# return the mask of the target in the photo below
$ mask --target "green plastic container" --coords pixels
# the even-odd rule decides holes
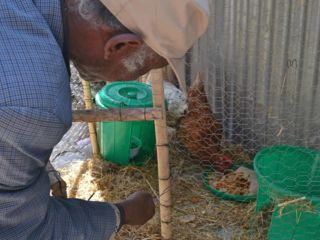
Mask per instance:
[[[211,169],[209,170],[204,171],[202,175],[203,181],[204,186],[213,194],[220,198],[224,199],[225,200],[241,202],[251,202],[256,200],[256,195],[237,195],[229,194],[225,192],[220,191],[215,188],[209,184],[208,180],[209,174],[215,171],[214,169]],[[243,165],[234,165],[229,169],[227,170],[233,170],[233,171],[237,170],[237,169],[242,166],[251,169],[253,168],[252,164],[250,165],[245,164]]]
[[[310,209],[302,203],[301,205],[293,204],[289,205],[282,209],[276,208],[273,213],[268,235],[268,239],[275,240],[293,240],[320,240],[320,223],[319,212]]]
[[[320,216],[319,212],[320,208],[320,152],[311,149],[293,146],[276,146],[264,149],[256,155],[254,163],[254,168],[256,172],[259,184],[259,188],[256,211],[258,211],[264,208],[272,207],[274,210],[269,231],[269,240],[290,240],[292,239],[299,240],[320,239]],[[291,200],[304,198],[307,199],[293,204],[289,204],[281,208],[276,207],[278,203],[286,202]]]
[[[154,121],[136,121],[124,122],[116,121],[114,122],[102,122],[98,124],[98,140],[101,153],[104,159],[120,165],[129,165],[133,163],[141,166],[146,158],[153,156],[155,148],[155,136]],[[115,82],[109,84],[99,91],[96,96],[96,102],[99,108],[103,109],[118,108],[145,108],[153,107],[151,86],[149,85],[137,82]]]

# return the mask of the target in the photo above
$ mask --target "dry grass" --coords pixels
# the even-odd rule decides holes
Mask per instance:
[[[174,239],[184,240],[216,240],[220,239],[233,240],[245,240],[249,239],[258,240],[266,239],[266,235],[268,223],[265,216],[255,214],[255,203],[240,203],[221,200],[210,193],[202,186],[201,176],[202,170],[197,163],[188,161],[188,157],[174,152],[171,153],[171,169],[173,178],[172,185],[172,190],[174,206],[173,213],[173,219]],[[66,169],[62,169],[62,175],[67,182],[69,187],[68,191],[70,196],[88,200],[108,201],[115,202],[125,198],[131,193],[141,190],[145,190],[152,192],[156,195],[158,190],[157,175],[157,168],[154,161],[148,161],[144,167],[130,167],[120,168],[99,160],[91,160],[87,163],[79,162]],[[140,227],[124,227],[116,239],[119,240],[155,240],[160,239],[159,211],[157,214],[147,225]]]

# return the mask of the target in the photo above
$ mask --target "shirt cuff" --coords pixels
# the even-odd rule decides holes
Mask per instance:
[[[116,230],[114,234],[114,235],[120,231],[124,221],[124,210],[121,205],[120,207],[118,204],[110,204],[113,209],[114,209],[116,218]],[[113,239],[112,237],[111,239]]]
[[[63,181],[61,177],[59,172],[56,170],[54,168],[51,164],[52,163],[48,162],[46,168],[47,173],[48,173],[50,184],[51,186],[56,183],[59,182]]]

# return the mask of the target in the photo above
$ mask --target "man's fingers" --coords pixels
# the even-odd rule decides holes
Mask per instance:
[[[54,183],[56,184],[51,185],[52,195],[52,196],[57,197],[63,198],[67,198],[66,184],[63,180],[61,181]]]

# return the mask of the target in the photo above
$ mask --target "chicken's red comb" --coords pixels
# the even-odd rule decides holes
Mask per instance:
[[[231,167],[233,163],[232,159],[227,155],[224,155],[221,157],[221,161],[219,163],[215,164],[214,168],[218,171],[221,172],[223,172]]]

